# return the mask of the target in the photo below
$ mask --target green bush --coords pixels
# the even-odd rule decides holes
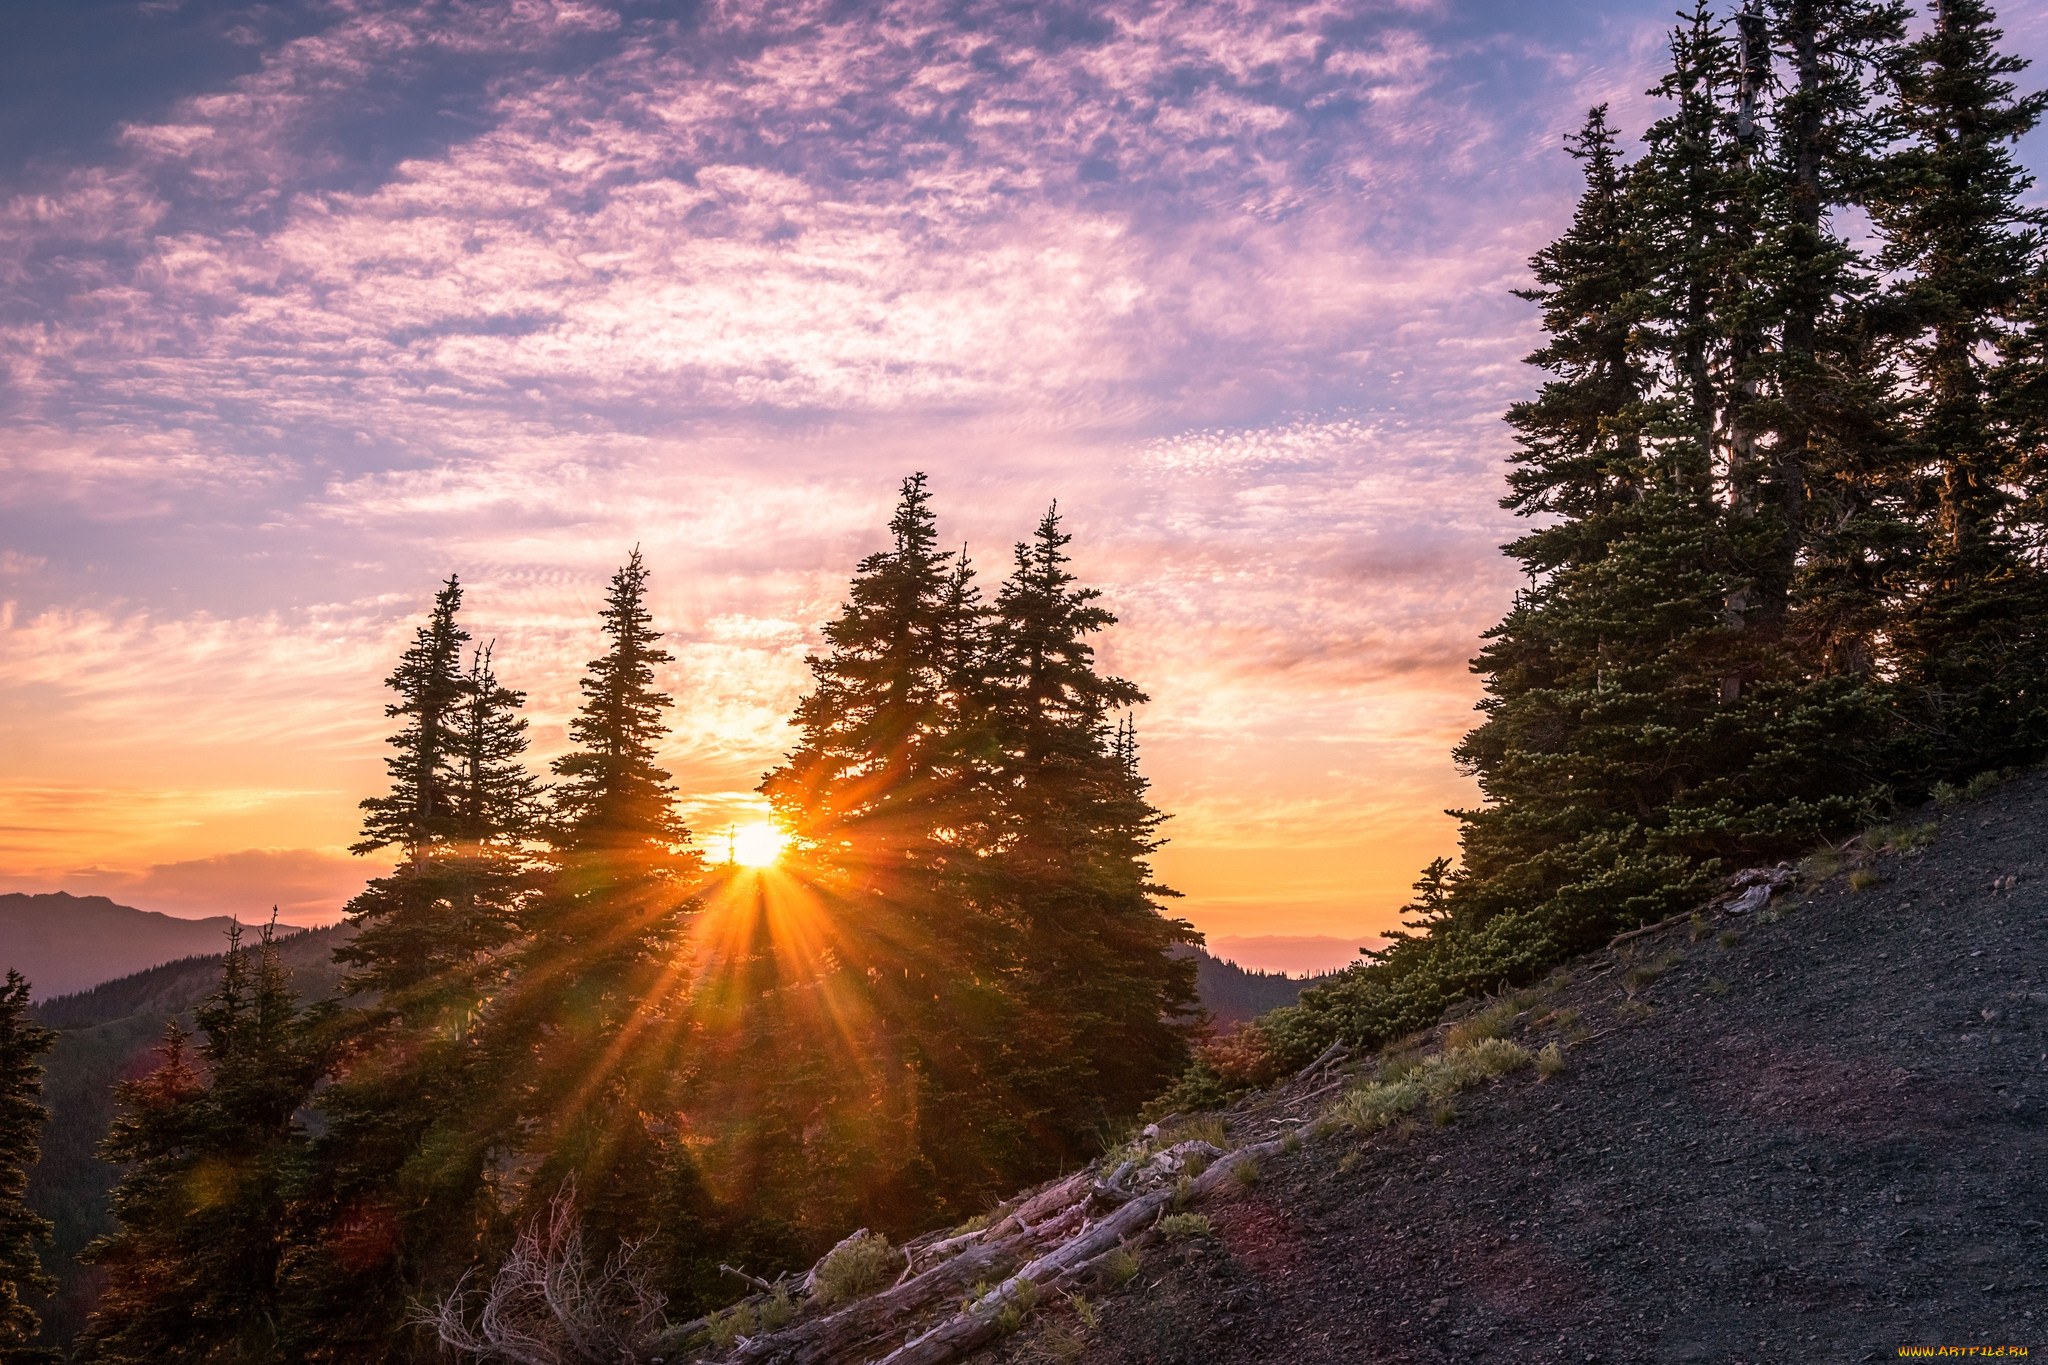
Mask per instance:
[[[827,1305],[843,1302],[873,1289],[901,1268],[903,1258],[883,1234],[869,1233],[834,1249],[817,1269],[814,1281],[818,1298]]]

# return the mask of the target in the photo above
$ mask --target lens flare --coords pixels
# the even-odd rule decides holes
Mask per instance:
[[[775,825],[768,822],[757,822],[736,828],[728,837],[728,860],[746,867],[763,868],[775,865],[786,843],[786,835]]]

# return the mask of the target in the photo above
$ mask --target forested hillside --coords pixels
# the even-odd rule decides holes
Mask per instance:
[[[31,1017],[57,1033],[44,1059],[43,1102],[50,1116],[42,1130],[40,1160],[28,1171],[27,1205],[54,1225],[54,1238],[44,1258],[59,1286],[54,1298],[43,1306],[49,1336],[67,1343],[82,1325],[96,1293],[97,1281],[77,1260],[86,1245],[113,1229],[107,1198],[119,1172],[97,1156],[115,1114],[115,1084],[147,1072],[172,1020],[191,1029],[194,1008],[219,985],[225,954],[215,953],[167,963],[36,1005]],[[292,973],[294,986],[310,1000],[330,995],[341,978],[332,953],[350,934],[346,926],[282,935],[279,956]]]

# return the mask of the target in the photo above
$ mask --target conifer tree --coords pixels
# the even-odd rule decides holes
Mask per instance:
[[[499,987],[501,953],[516,937],[514,913],[531,880],[523,845],[538,817],[538,784],[521,763],[527,723],[516,714],[525,697],[497,681],[488,648],[473,649],[467,669],[458,673],[447,651],[463,638],[454,620],[460,592],[452,578],[390,683],[402,696],[390,712],[418,718],[398,737],[392,797],[367,803],[366,843],[382,837],[402,847],[406,858],[390,877],[376,880],[349,907],[363,928],[336,956],[356,966],[345,986],[373,998],[364,1006],[328,1011],[319,1023],[337,1074],[318,1101],[327,1129],[314,1146],[294,1204],[295,1239],[286,1274],[291,1332],[307,1360],[382,1360],[404,1338],[410,1302],[434,1282],[451,1280],[475,1261],[499,1214],[485,1176],[485,1147],[470,1125],[470,1104],[492,1078],[478,1073],[475,1015]],[[434,819],[401,825],[385,813],[406,811],[407,784],[417,768],[440,771]],[[431,725],[436,736],[428,759],[417,734]]]
[[[1175,894],[1153,883],[1146,857],[1160,845],[1161,814],[1146,800],[1130,731],[1117,726],[1114,715],[1146,700],[1132,683],[1097,673],[1090,637],[1115,622],[1096,589],[1076,585],[1056,505],[1043,516],[1031,541],[1016,546],[1014,570],[997,596],[990,663],[999,751],[990,788],[997,819],[994,857],[998,907],[1016,925],[1018,958],[1012,987],[1025,1034],[1008,1063],[1020,1098],[1031,1104],[1037,1150],[1065,1161],[1083,1160],[1106,1123],[1128,1116],[1185,1065],[1194,1002],[1194,959],[1169,957],[1169,948],[1200,941],[1187,922],[1162,916],[1153,898]]]
[[[1465,850],[1454,914],[1438,934],[1477,933],[1502,913],[1516,916],[1489,933],[1520,936],[1534,955],[1565,950],[1611,929],[1613,920],[1656,913],[1693,889],[1683,855],[1664,847],[1659,809],[1701,777],[1698,722],[1719,700],[1721,607],[1729,586],[1722,570],[1702,436],[1689,426],[1702,395],[1690,391],[1660,406],[1654,388],[1662,357],[1644,348],[1655,300],[1651,247],[1602,108],[1594,109],[1569,148],[1585,167],[1586,187],[1570,228],[1531,262],[1550,341],[1529,360],[1557,376],[1507,415],[1522,445],[1504,506],[1555,519],[1506,547],[1531,578],[1473,666],[1488,678],[1484,722],[1458,747],[1458,761],[1479,777],[1488,805],[1462,814]],[[1669,331],[1680,352],[1701,344],[1682,313]],[[1702,271],[1713,250],[1711,239],[1672,259]],[[1498,973],[1498,964],[1483,956],[1475,971]],[[1689,187],[1659,186],[1683,202]],[[1710,130],[1683,129],[1672,137],[1710,135]],[[1690,307],[1690,289],[1671,291]]]
[[[30,1345],[40,1330],[39,1316],[23,1301],[23,1293],[49,1294],[58,1286],[42,1267],[36,1248],[51,1241],[53,1225],[32,1211],[24,1201],[28,1169],[37,1161],[39,1133],[49,1114],[39,1102],[42,1072],[38,1058],[54,1045],[56,1033],[35,1023],[29,1014],[29,982],[11,968],[0,991],[0,1365],[57,1360],[57,1353]]]
[[[306,1040],[287,971],[279,960],[273,926],[263,929],[253,963],[235,926],[218,987],[193,1011],[204,1041],[198,1050],[204,1073],[187,1057],[186,1034],[173,1024],[160,1066],[148,1076],[116,1088],[123,1107],[102,1150],[105,1159],[128,1167],[111,1200],[121,1229],[89,1247],[86,1259],[108,1271],[107,1287],[79,1342],[80,1359],[95,1362],[265,1362],[284,1358],[280,1303],[289,1192],[306,1138],[295,1115],[309,1097],[320,1067]]]
[[[655,668],[670,662],[646,602],[649,573],[637,548],[612,579],[600,618],[608,646],[582,678],[583,703],[568,729],[575,748],[552,765],[559,781],[542,831],[548,846],[543,884],[518,910],[521,939],[509,958],[507,978],[481,1020],[479,1064],[500,1090],[476,1110],[477,1131],[499,1160],[535,1168],[527,1189],[502,1192],[540,1208],[569,1175],[579,1176],[588,1227],[600,1240],[649,1233],[658,1214],[643,1196],[662,1178],[663,1149],[650,1141],[643,1115],[672,1105],[674,1078],[687,1037],[688,976],[684,940],[703,863],[675,806],[670,774],[656,762],[671,698],[655,689]]]
[[[894,1140],[877,1128],[879,1151],[832,1156],[854,1187],[847,1196],[888,1226],[912,1224],[1000,1186],[1028,1131],[990,1062],[1016,1028],[1005,980],[1014,958],[1014,925],[992,913],[988,782],[991,748],[985,668],[986,615],[966,557],[940,551],[925,475],[906,478],[890,525],[891,547],[860,561],[842,612],[823,629],[830,652],[808,661],[816,686],[797,705],[798,743],[761,788],[802,851],[797,865],[842,935],[836,954],[859,981],[876,1073],[903,1078],[877,1090],[869,1121],[896,1125]]]
[[[1884,398],[1869,380],[1874,367],[1862,303],[1873,287],[1866,264],[1829,224],[1832,210],[1856,203],[1871,177],[1885,127],[1870,111],[1874,75],[1903,34],[1905,7],[1894,0],[1767,0],[1767,39],[1786,69],[1770,114],[1765,150],[1771,225],[1755,270],[1770,280],[1774,344],[1761,362],[1769,377],[1765,398],[1752,414],[1770,433],[1756,469],[1756,512],[1774,543],[1754,566],[1757,591],[1752,620],[1769,633],[1783,629],[1799,595],[1806,598],[1800,629],[1812,642],[1814,662],[1824,670],[1863,673],[1871,666],[1871,640],[1883,627],[1882,589],[1869,569],[1889,538],[1885,515],[1869,496],[1889,458]]]
[[[1893,294],[1905,339],[1900,351],[1917,469],[1905,496],[1925,539],[1904,619],[1897,629],[1902,681],[1926,700],[1935,775],[1954,776],[1973,766],[1996,767],[2038,754],[2048,741],[2048,587],[2027,534],[2025,454],[2031,442],[2002,372],[2024,348],[2024,313],[2044,270],[2044,215],[2022,204],[2032,180],[2015,162],[2011,145],[2035,127],[2048,106],[2048,91],[2019,97],[2012,79],[2027,63],[2000,53],[1994,14],[1981,0],[1939,0],[1930,32],[1897,50],[1887,65],[1900,144],[1884,162],[1869,206],[1885,245],[1880,264],[1901,278]]]

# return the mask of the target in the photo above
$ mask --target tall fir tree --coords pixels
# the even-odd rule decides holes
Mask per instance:
[[[1901,47],[1887,64],[1899,144],[1885,160],[1867,202],[1884,245],[1880,263],[1893,275],[1914,467],[1905,494],[1910,516],[1924,529],[1897,638],[1900,677],[1926,724],[1931,775],[1949,777],[2037,756],[2048,746],[2048,585],[2039,556],[2038,517],[2027,509],[2027,456],[2040,440],[2007,396],[2017,391],[2004,373],[2024,349],[2026,308],[2044,273],[2044,214],[2023,204],[2033,180],[2016,162],[2012,144],[2036,127],[2048,105],[2048,91],[2020,97],[2012,80],[2027,64],[2000,51],[1994,13],[1982,0],[1938,0],[1930,31]]]
[[[990,662],[998,753],[988,790],[997,822],[993,850],[996,909],[1015,925],[1017,959],[1010,987],[1025,1034],[1009,1051],[1010,1084],[1034,1121],[1034,1146],[1042,1160],[1073,1164],[1090,1156],[1103,1131],[1133,1114],[1186,1064],[1195,1008],[1193,958],[1170,956],[1173,947],[1200,942],[1191,925],[1162,915],[1154,899],[1175,894],[1154,883],[1147,857],[1160,846],[1163,817],[1146,799],[1132,735],[1115,717],[1146,699],[1133,683],[1099,674],[1090,638],[1116,622],[1095,589],[1077,585],[1056,506],[1045,513],[1030,542],[1017,544],[1013,571],[996,598]]]
[[[394,739],[392,795],[367,802],[363,851],[396,846],[403,858],[391,876],[375,880],[348,908],[361,929],[336,955],[353,967],[344,987],[368,999],[363,1005],[325,1010],[318,1020],[335,1075],[317,1101],[325,1123],[295,1197],[293,1246],[286,1266],[287,1319],[295,1348],[307,1361],[383,1360],[406,1348],[430,1356],[432,1344],[408,1325],[412,1305],[424,1291],[450,1282],[487,1252],[504,1219],[486,1176],[486,1147],[469,1123],[470,1105],[492,1079],[478,1072],[475,1017],[500,984],[502,954],[516,936],[515,912],[532,879],[523,846],[539,816],[539,784],[521,763],[527,723],[516,714],[525,697],[497,681],[488,647],[472,649],[466,669],[461,665],[460,588],[451,577],[388,683],[401,697],[387,711],[409,723]],[[425,773],[433,773],[431,802],[412,799]]]
[[[273,924],[262,931],[254,954],[242,945],[239,925],[232,931],[219,985],[193,1012],[203,1039],[195,1068],[182,1030],[172,1025],[161,1065],[147,1077],[117,1086],[121,1111],[102,1150],[104,1158],[127,1168],[111,1199],[119,1230],[91,1245],[86,1258],[107,1271],[106,1287],[78,1343],[78,1359],[91,1362],[269,1362],[288,1357],[281,1312],[289,1196],[307,1141],[297,1114],[309,1099],[321,1066],[306,1038],[287,972],[279,958]]]
[[[37,1314],[23,1299],[23,1294],[50,1294],[58,1285],[43,1267],[36,1248],[51,1241],[54,1226],[25,1203],[28,1170],[38,1159],[38,1137],[49,1113],[39,1102],[43,1069],[38,1059],[54,1045],[56,1033],[37,1024],[29,1013],[29,982],[10,968],[0,989],[0,1365],[22,1365],[59,1359],[56,1350],[33,1345],[42,1325]]]
[[[528,1171],[523,1188],[505,1188],[501,1196],[538,1209],[572,1175],[578,1177],[586,1223],[600,1241],[651,1234],[662,1210],[646,1196],[680,1157],[675,1144],[655,1141],[645,1116],[673,1105],[676,1072],[687,1062],[689,981],[686,937],[704,864],[678,812],[670,775],[657,761],[671,698],[655,688],[655,669],[670,662],[647,605],[649,572],[637,548],[611,580],[600,619],[607,646],[581,679],[582,705],[568,728],[574,748],[552,765],[558,780],[542,831],[547,845],[541,885],[518,909],[519,943],[506,957],[506,979],[479,1021],[479,1062],[498,1088],[475,1112],[476,1130],[506,1172]]]
[[[869,1115],[877,1146],[865,1154],[837,1153],[854,1201],[887,1226],[910,1226],[1000,1187],[1029,1130],[988,1062],[1016,1027],[1004,981],[1015,927],[992,912],[987,787],[992,746],[983,665],[987,617],[965,556],[940,551],[925,475],[906,478],[890,525],[891,547],[861,560],[840,614],[823,629],[829,652],[808,661],[816,684],[796,708],[797,744],[761,788],[798,845],[797,870],[841,937],[834,951],[861,983],[862,1048],[879,1080]]]

